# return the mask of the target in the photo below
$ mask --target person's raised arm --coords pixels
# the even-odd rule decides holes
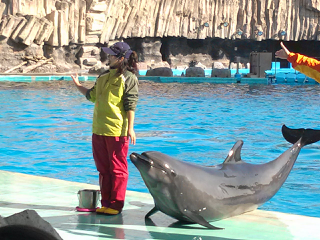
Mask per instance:
[[[320,83],[320,61],[316,59],[297,53],[290,52],[284,45],[282,42],[280,43],[282,48],[274,54],[277,58],[284,59],[288,60],[292,65],[293,68],[301,73],[302,73]]]
[[[290,53],[290,52],[284,45],[282,41],[280,44],[282,48],[283,49],[278,50],[275,54],[276,58],[285,59],[287,59]]]
[[[80,91],[85,97],[88,90],[86,87],[82,86],[83,85],[79,82],[78,75],[78,74],[74,75],[71,75],[72,78],[74,83],[79,91]]]

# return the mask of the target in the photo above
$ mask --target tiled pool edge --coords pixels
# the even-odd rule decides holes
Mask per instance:
[[[310,80],[306,81],[302,79],[286,79],[288,80],[280,79],[275,80],[271,78],[221,78],[199,77],[171,77],[149,76],[138,76],[139,81],[150,81],[160,83],[204,83],[227,84],[234,84],[238,83],[243,84],[299,84],[319,84],[314,80]],[[53,81],[62,80],[71,81],[72,79],[70,75],[0,75],[0,82],[26,82],[49,81]],[[78,77],[80,81],[95,81],[97,77],[96,75],[82,75]]]
[[[64,80],[68,80],[70,81],[72,80],[71,76],[59,75],[0,75],[0,82],[4,81],[17,82],[28,82],[47,81]],[[82,81],[95,81],[97,76],[85,75],[87,76],[79,76],[79,80]]]

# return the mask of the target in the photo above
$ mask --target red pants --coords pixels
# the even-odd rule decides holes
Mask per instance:
[[[96,167],[99,172],[99,182],[101,193],[101,206],[108,207],[121,211],[124,205],[125,196],[128,178],[128,174],[127,157],[129,141],[127,137],[116,137],[102,136],[94,134],[92,136],[92,144],[93,156],[95,161]]]

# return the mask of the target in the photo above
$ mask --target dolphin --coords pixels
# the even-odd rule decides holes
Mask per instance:
[[[202,166],[191,163],[178,160],[160,152],[154,151],[145,152],[141,154],[131,153],[130,158],[139,171],[155,202],[155,207],[145,215],[146,219],[158,211],[160,211],[176,219],[181,221],[200,224],[211,229],[223,229],[214,226],[209,223],[211,221],[216,221],[254,210],[274,196],[286,180],[303,146],[316,142],[320,140],[320,130],[306,129],[291,129],[283,125],[282,128],[282,133],[285,139],[294,145],[274,160],[263,164],[250,164],[243,161],[240,156],[243,141],[239,140],[234,145],[223,163],[215,166]]]

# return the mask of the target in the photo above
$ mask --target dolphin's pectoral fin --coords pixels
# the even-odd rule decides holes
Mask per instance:
[[[145,224],[148,226],[156,226],[156,224],[150,219],[152,218],[145,218]]]
[[[228,155],[223,164],[236,163],[241,161],[241,149],[243,145],[243,141],[241,140],[240,140],[236,142],[230,151]]]
[[[192,212],[188,210],[184,210],[183,213],[185,216],[194,222],[211,229],[220,230],[221,230],[225,228],[219,228],[212,225],[207,221],[200,215]]]
[[[282,133],[284,138],[289,142],[293,144],[297,142],[300,138],[302,138],[301,141],[302,146],[303,146],[317,142],[320,140],[320,130],[308,129],[302,129],[304,128],[296,129],[291,129],[284,125],[282,127]]]
[[[148,218],[155,213],[159,211],[157,207],[156,206],[148,212],[145,217],[145,219]]]

